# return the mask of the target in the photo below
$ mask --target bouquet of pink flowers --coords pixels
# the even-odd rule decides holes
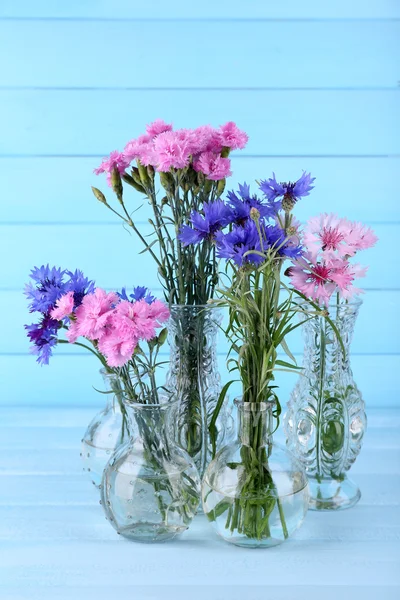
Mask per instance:
[[[213,297],[218,278],[215,249],[206,222],[204,232],[205,242],[201,250],[195,246],[184,250],[178,235],[181,228],[189,223],[193,211],[200,211],[206,203],[212,203],[220,197],[225,187],[225,179],[231,175],[230,151],[245,148],[248,136],[231,121],[216,129],[207,125],[192,129],[173,130],[173,126],[159,119],[147,126],[146,133],[128,142],[122,152],[114,151],[94,170],[96,174],[106,173],[108,183],[116,195],[119,209],[113,207],[99,189],[92,188],[96,198],[121,218],[126,225],[132,228],[156,263],[167,301],[172,304],[191,305],[203,305]],[[126,206],[123,183],[127,184],[147,198],[154,215],[149,221],[153,230],[150,238],[138,229],[133,216],[134,211],[129,211]],[[156,177],[157,172],[159,176],[159,184]]]
[[[30,301],[30,312],[40,313],[39,322],[25,326],[29,338],[33,345],[31,351],[37,355],[39,364],[48,364],[53,349],[57,344],[70,343],[83,347],[97,356],[105,370],[118,376],[125,397],[134,401],[145,402],[150,400],[157,402],[157,387],[154,374],[159,363],[157,355],[167,336],[167,329],[158,331],[169,317],[169,310],[163,302],[153,297],[145,287],[136,287],[128,297],[124,287],[121,292],[108,292],[89,281],[79,269],[73,272],[47,266],[33,269],[30,276],[33,281],[26,286],[25,293]],[[66,340],[58,336],[63,330]]]

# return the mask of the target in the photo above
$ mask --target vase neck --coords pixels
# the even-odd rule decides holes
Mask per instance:
[[[158,404],[141,404],[130,401],[124,400],[123,407],[127,417],[129,425],[130,436],[133,441],[138,442],[142,438],[149,439],[149,436],[158,440],[159,444],[161,439],[166,443],[171,424],[174,402],[169,402],[167,397],[161,398],[162,402]]]
[[[249,402],[235,401],[238,408],[238,433],[240,442],[244,445],[253,447],[255,449],[272,441],[273,429],[273,416],[272,412],[274,404],[273,402]]]

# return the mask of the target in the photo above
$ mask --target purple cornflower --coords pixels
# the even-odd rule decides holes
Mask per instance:
[[[72,291],[74,295],[74,310],[81,305],[83,298],[88,294],[94,292],[95,287],[95,283],[84,276],[83,272],[77,268],[74,272],[70,271],[66,271],[66,273],[69,277],[69,280],[66,284],[66,292]]]
[[[44,313],[48,312],[55,304],[58,299],[67,291],[65,282],[63,280],[66,271],[52,267],[42,265],[40,268],[35,267],[31,272],[30,277],[35,284],[29,283],[26,285],[24,293],[30,301],[29,308],[30,312],[38,311]]]
[[[32,354],[37,355],[37,363],[44,365],[48,365],[50,356],[52,355],[52,349],[57,343],[57,335],[59,327],[59,321],[52,319],[49,314],[44,314],[38,324],[25,325],[28,337],[33,344],[30,350]]]
[[[272,249],[275,249],[280,256],[286,257],[294,259],[300,258],[303,252],[303,248],[298,243],[298,238],[294,236],[292,237],[287,237],[284,230],[277,226],[267,226],[263,228],[263,233],[269,245]]]
[[[120,293],[117,292],[118,297],[122,300],[133,302],[131,301],[139,301],[144,299],[146,303],[150,305],[155,301],[155,297],[151,293],[149,289],[144,286],[138,286],[133,289],[133,294],[127,295],[126,289],[127,288],[123,287]]]
[[[294,205],[301,197],[308,196],[313,187],[312,183],[316,180],[312,178],[310,173],[303,172],[302,176],[294,183],[290,182],[286,183],[284,182],[278,183],[276,179],[275,173],[273,173],[273,177],[267,180],[261,182],[259,187],[269,201],[273,202],[278,198],[282,197],[282,209],[290,211]]]
[[[240,225],[244,225],[246,221],[250,218],[250,212],[251,208],[256,208],[260,215],[260,219],[265,218],[267,219],[276,215],[277,209],[272,202],[265,204],[256,195],[250,196],[250,186],[245,183],[243,185],[239,184],[238,196],[234,191],[229,191],[227,195],[228,197],[228,205],[232,208],[234,215],[234,222]]]
[[[218,231],[232,222],[234,217],[232,209],[221,200],[217,200],[209,203],[205,202],[203,206],[203,214],[194,211],[191,216],[191,222],[193,227],[186,225],[182,225],[178,238],[182,243],[184,247],[192,244],[196,244],[206,239],[212,240]]]
[[[231,260],[236,263],[239,267],[249,263],[256,264],[261,264],[264,260],[263,256],[255,253],[251,253],[251,251],[261,252],[260,237],[256,226],[254,222],[250,220],[243,226],[237,226],[230,232],[226,234],[220,232],[216,233],[217,257]]]

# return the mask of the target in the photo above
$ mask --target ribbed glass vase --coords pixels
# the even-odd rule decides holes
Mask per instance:
[[[173,305],[171,309],[169,328],[170,364],[166,386],[177,400],[175,420],[175,427],[177,443],[186,450],[194,460],[201,476],[211,458],[212,447],[210,442],[208,428],[221,390],[221,380],[218,368],[217,353],[217,335],[222,319],[222,314],[220,310],[209,305],[203,306]],[[225,404],[220,413],[217,423],[217,448],[231,440],[234,433],[234,425],[232,417]]]
[[[140,404],[124,399],[123,403],[129,424],[129,441],[118,448],[111,458],[104,472],[101,488],[101,501],[106,517],[119,534],[133,541],[144,542],[156,542],[170,540],[187,529],[196,513],[200,499],[200,479],[196,467],[186,451],[178,447],[171,435],[171,418],[174,407],[169,398],[159,395],[157,404],[148,403]]]
[[[351,507],[359,501],[361,495],[359,487],[346,475],[360,452],[367,423],[364,400],[354,380],[350,364],[350,347],[356,320],[362,303],[359,299],[354,301],[329,305],[329,315],[340,335],[344,347],[344,351],[333,328],[324,317],[319,316],[306,321],[303,314],[304,359],[303,364],[303,371],[291,395],[285,419],[285,429],[288,448],[303,462],[309,481],[311,498],[310,508],[320,510],[331,510]]]

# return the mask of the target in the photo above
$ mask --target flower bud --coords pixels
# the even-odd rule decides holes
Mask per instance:
[[[286,231],[286,235],[289,237],[291,237],[297,234],[297,230],[296,227],[292,226],[289,226]]]
[[[250,210],[250,217],[254,222],[258,222],[260,218],[260,213],[258,209],[254,207],[253,206]]]
[[[160,182],[166,191],[172,191],[173,189],[173,185],[174,185],[172,176],[168,173],[164,172],[160,172]]]
[[[139,160],[137,160],[138,170],[140,178],[140,181],[142,185],[145,189],[150,186],[150,179],[147,170],[147,168],[141,164]]]
[[[92,191],[97,200],[107,205],[107,201],[103,193],[97,188],[92,186]]]
[[[116,167],[114,167],[111,173],[111,185],[113,190],[117,196],[120,201],[122,198],[123,192],[123,188],[121,179],[121,175]]]
[[[221,152],[221,157],[224,158],[228,158],[228,157],[230,153],[230,147],[224,146]]]
[[[217,197],[219,197],[223,194],[225,187],[226,183],[226,179],[222,179],[218,181],[217,190]]]
[[[287,214],[291,212],[294,208],[295,202],[291,195],[287,194],[285,194],[282,200],[282,208]]]
[[[123,174],[122,175],[122,179],[127,183],[133,187],[133,188],[142,193],[145,193],[144,189],[141,185],[136,182],[132,176],[126,173],[125,173]]]

